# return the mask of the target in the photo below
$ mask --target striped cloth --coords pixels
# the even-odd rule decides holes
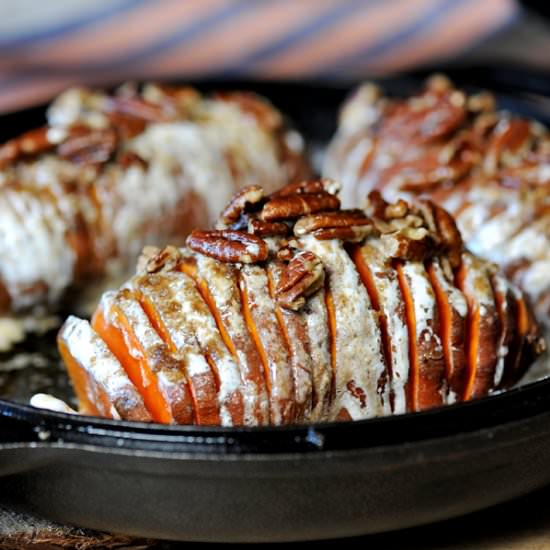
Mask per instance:
[[[363,77],[401,70],[455,56],[512,23],[520,11],[515,0],[80,0],[73,2],[62,0],[0,0],[0,111],[14,109],[47,99],[74,83],[107,84],[130,78],[202,77],[337,78]]]

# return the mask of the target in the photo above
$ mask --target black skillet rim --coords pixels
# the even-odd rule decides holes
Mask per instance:
[[[550,379],[544,379],[473,401],[451,405],[427,411],[360,421],[299,426],[237,428],[175,426],[111,420],[47,411],[0,398],[0,445],[92,445],[99,448],[168,452],[202,453],[220,455],[307,453],[364,449],[449,437],[490,429],[550,413]],[[488,88],[505,98],[517,99],[529,111],[537,111],[536,96],[543,96],[550,106],[550,74],[507,67],[475,67],[473,68],[444,70],[447,75],[460,84],[476,88]],[[211,88],[246,87],[272,97],[268,90],[274,90],[277,96],[295,91],[302,97],[319,87],[329,98],[353,89],[357,82],[333,84],[328,82],[234,81],[207,81],[197,82],[198,86]],[[432,70],[382,80],[382,85],[394,93],[414,87]],[[12,123],[34,118],[45,110],[42,106],[2,116],[5,122]],[[540,119],[550,123],[550,109]],[[274,98],[275,103],[285,112],[285,106]],[[18,124],[18,131],[26,129]]]
[[[449,437],[498,428],[508,424],[531,419],[543,415],[550,415],[550,377],[526,385],[467,402],[450,405],[426,411],[350,422],[328,423],[317,423],[301,426],[258,427],[226,427],[165,425],[113,420],[42,410],[34,407],[0,399],[0,444],[51,444],[92,445],[100,448],[138,451],[177,452],[223,455],[306,453],[370,449]]]

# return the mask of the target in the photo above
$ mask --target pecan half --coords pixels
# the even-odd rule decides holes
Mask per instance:
[[[147,274],[157,273],[161,271],[175,271],[181,261],[182,255],[179,249],[171,245],[169,245],[162,249],[152,246],[145,246],[137,263],[137,271],[141,273],[149,273]]]
[[[297,311],[304,306],[307,298],[316,292],[323,286],[325,273],[323,265],[321,261],[316,255],[309,251],[302,251],[295,255],[286,267],[277,286],[275,294],[277,303],[282,307],[295,311]]]
[[[446,253],[450,263],[453,268],[457,268],[461,262],[463,247],[463,241],[454,219],[446,210],[435,204],[430,201],[428,203],[431,209],[440,242]]]
[[[486,152],[483,167],[484,171],[490,175],[494,175],[501,164],[506,164],[506,160],[518,155],[518,152],[523,148],[528,146],[532,138],[531,125],[529,121],[520,119],[501,119],[495,128]]]
[[[359,226],[326,228],[327,229],[319,229],[313,232],[314,237],[319,240],[326,240],[337,239],[349,242],[358,242],[362,241],[374,232],[375,230],[373,226],[367,225],[357,225]]]
[[[110,97],[106,103],[106,110],[110,113],[116,113],[149,122],[166,122],[169,118],[160,105],[147,101],[137,96],[128,96],[123,95]]]
[[[339,182],[328,178],[321,178],[323,179],[309,180],[288,184],[270,195],[270,199],[285,197],[297,194],[310,194],[326,192],[335,195],[339,193],[341,186]]]
[[[200,231],[196,230],[191,233],[187,239],[187,245],[193,250],[226,263],[254,263],[266,260],[268,256],[268,248],[266,242],[257,236],[248,234],[244,232],[235,230],[222,230]]]
[[[304,215],[327,211],[339,210],[340,202],[336,196],[323,192],[324,193],[306,194],[300,194],[271,199],[264,206],[260,215],[261,219],[265,221],[277,221],[297,218]]]
[[[337,238],[345,240],[357,241],[363,239],[375,230],[372,220],[365,215],[363,211],[356,209],[342,210],[335,212],[327,212],[303,217],[297,221],[294,227],[294,235],[301,236],[311,233],[317,238],[321,240],[327,240],[333,238]]]
[[[42,127],[27,132],[5,143],[0,149],[0,166],[4,166],[22,157],[35,155],[51,150],[56,146],[48,138],[48,127]]]
[[[263,190],[260,186],[252,185],[242,189],[233,196],[220,215],[219,220],[217,225],[220,229],[225,228],[236,222],[249,205],[255,204],[261,201],[263,197]]]
[[[111,125],[116,129],[119,135],[129,139],[143,132],[148,124],[152,122],[165,122],[173,119],[174,116],[165,112],[163,106],[149,102],[137,96],[115,96],[107,99],[104,106],[104,110],[108,117]]]
[[[110,159],[117,146],[117,138],[116,133],[113,128],[99,129],[92,129],[85,127],[78,127],[72,129],[69,137],[57,147],[57,152],[61,157],[74,163],[83,165],[104,163]]]
[[[258,219],[254,219],[249,222],[248,227],[249,233],[262,237],[275,236],[286,236],[290,233],[290,229],[288,225],[283,222],[266,222]]]

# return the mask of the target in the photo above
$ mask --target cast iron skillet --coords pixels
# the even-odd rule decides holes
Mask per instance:
[[[358,422],[281,428],[229,429],[164,426],[112,421],[41,411],[12,400],[0,400],[0,471],[3,496],[8,495],[12,503],[49,518],[89,528],[157,538],[203,541],[281,541],[330,538],[386,531],[440,520],[477,510],[523,494],[550,482],[550,378],[480,400],[426,412]],[[334,130],[336,111],[351,87],[309,83],[253,82],[208,82],[204,88],[252,88],[270,98],[292,117],[316,148],[326,142]],[[470,70],[451,74],[460,84],[487,87],[497,91],[504,107],[548,121],[550,117],[550,82],[542,76],[501,70]],[[44,109],[35,109],[3,117],[5,138],[39,123]],[[418,84],[418,75],[389,80],[383,84],[394,93],[407,93]],[[24,369],[16,375],[26,377]]]

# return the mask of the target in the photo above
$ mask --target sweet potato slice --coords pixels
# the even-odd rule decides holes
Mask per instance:
[[[434,292],[428,275],[423,264],[419,262],[396,263],[401,291],[404,299],[407,322],[409,330],[409,349],[411,369],[408,388],[408,410],[417,411],[432,408],[443,404],[446,393],[445,368],[444,354],[440,336],[440,317]]]
[[[361,280],[367,291],[373,309],[377,312],[380,329],[381,339],[381,350],[385,361],[387,376],[391,382],[392,375],[391,346],[387,328],[387,318],[384,312],[381,308],[379,293],[373,279],[373,275],[369,266],[364,258],[360,247],[354,246],[348,250],[357,270]],[[393,391],[390,390],[390,400],[393,404]],[[383,380],[384,385],[389,381]]]
[[[205,357],[215,375],[218,385],[218,400],[222,425],[244,425],[244,409],[243,396],[240,388],[241,384],[241,378],[239,368],[221,336],[214,317],[197,288],[193,279],[184,273],[163,273],[164,283],[179,304],[183,323],[189,334],[193,334],[198,347]],[[138,286],[145,286],[145,282],[138,282]]]
[[[58,344],[61,355],[66,365],[78,398],[81,412],[85,414],[97,415],[108,418],[149,422],[153,420],[152,416],[147,409],[141,396],[114,355],[87,321],[71,316],[65,322],[58,335]]]
[[[457,285],[467,298],[468,303],[467,338],[467,352],[468,374],[463,399],[467,400],[485,395],[493,388],[498,358],[499,343],[501,331],[500,323],[487,264],[469,253],[463,253],[462,264],[457,274]]]
[[[466,322],[468,314],[468,306],[466,298],[461,291],[456,288],[448,278],[437,259],[428,266],[428,271],[436,299],[440,320],[440,337],[442,344],[445,363],[445,375],[448,389],[447,402],[452,403],[462,398],[465,388],[467,372],[466,349]]]
[[[174,423],[170,405],[161,391],[159,385],[159,380],[148,362],[146,354],[140,341],[135,332],[135,322],[136,312],[132,312],[122,297],[113,292],[108,292],[103,297],[101,303],[92,320],[93,327],[122,365],[128,376],[141,394],[148,409],[151,413],[155,421],[162,423]]]
[[[506,380],[511,380],[515,378],[514,373],[517,367],[522,349],[521,341],[523,340],[523,336],[517,326],[516,319],[519,313],[515,290],[511,285],[500,273],[496,272],[491,275],[491,282],[495,298],[495,303],[500,321],[500,332],[497,365],[495,371],[494,386],[498,387]]]
[[[166,343],[162,340],[138,301],[132,294],[129,289],[122,289],[107,303],[103,302],[103,314],[122,333],[128,354],[132,357],[133,361],[123,363],[127,369],[140,369],[133,376],[144,384],[143,394],[148,393],[153,393],[153,397],[148,398],[159,402],[163,401],[171,417],[171,421],[180,424],[192,424],[194,420],[193,405],[187,382],[184,365],[172,355]],[[135,357],[141,357],[140,361],[136,362]],[[154,395],[157,391],[161,395]]]
[[[525,372],[528,367],[546,348],[544,341],[540,338],[539,329],[531,309],[527,303],[526,298],[517,288],[512,287],[513,299],[513,310],[515,314],[515,337],[511,346],[512,352],[505,365],[505,370],[501,386],[506,387],[510,386],[518,382]]]
[[[298,421],[296,414],[296,406],[294,400],[294,382],[290,359],[275,313],[275,305],[269,293],[269,284],[265,269],[259,266],[244,266],[241,271],[240,278],[241,299],[243,306],[243,313],[250,333],[255,343],[265,368],[270,398],[270,405],[271,423],[276,424],[286,424]]]
[[[221,417],[218,397],[219,381],[215,370],[200,348],[192,327],[188,321],[181,305],[188,299],[186,292],[178,284],[178,278],[188,277],[179,273],[160,273],[132,279],[131,286],[142,306],[161,337],[165,341],[173,355],[185,365],[188,382],[194,405],[196,423],[200,425],[219,425],[228,421],[227,417]]]
[[[260,356],[249,333],[243,314],[237,271],[234,266],[220,262],[206,256],[197,255],[183,262],[182,270],[191,267],[187,272],[194,276],[197,286],[214,317],[223,340],[238,365],[242,382],[241,387],[244,403],[244,425],[265,425],[269,423],[269,400],[264,369]]]
[[[312,410],[310,418],[312,422],[325,418],[328,412],[333,394],[333,352],[335,357],[335,332],[333,338],[329,326],[327,306],[326,289],[321,289],[313,296],[309,298],[308,306],[304,308],[302,313],[305,319],[311,355],[313,388],[312,401]],[[335,321],[333,325],[335,331]]]
[[[335,359],[335,386],[337,390],[332,404],[330,418],[339,419],[349,416],[353,419],[366,418],[390,413],[391,409],[387,379],[387,372],[382,351],[382,343],[377,314],[373,309],[368,294],[359,277],[356,267],[341,243],[337,241],[321,241],[309,236],[302,239],[303,246],[318,256],[324,264],[328,283],[327,300],[329,319],[334,315],[334,327],[331,331],[335,338],[335,349],[332,354]]]
[[[327,321],[328,337],[331,372],[331,387],[330,402],[333,403],[336,397],[336,388],[337,356],[337,325],[336,314],[333,294],[328,279],[325,279],[324,289],[324,304],[326,309]]]
[[[408,381],[409,371],[408,333],[405,309],[396,271],[391,264],[391,255],[388,249],[388,244],[382,240],[375,242],[367,242],[363,246],[352,249],[352,256],[362,280],[368,291],[373,305],[379,316],[383,348],[388,371],[392,411],[397,414],[406,412],[407,402],[405,389]]]
[[[294,400],[296,408],[296,418],[300,421],[307,420],[311,417],[313,398],[313,367],[311,357],[311,351],[306,322],[302,314],[279,307],[275,301],[275,313],[288,353],[294,381]],[[273,300],[275,295],[275,289],[281,278],[284,267],[280,262],[274,262],[267,270],[269,294]]]

